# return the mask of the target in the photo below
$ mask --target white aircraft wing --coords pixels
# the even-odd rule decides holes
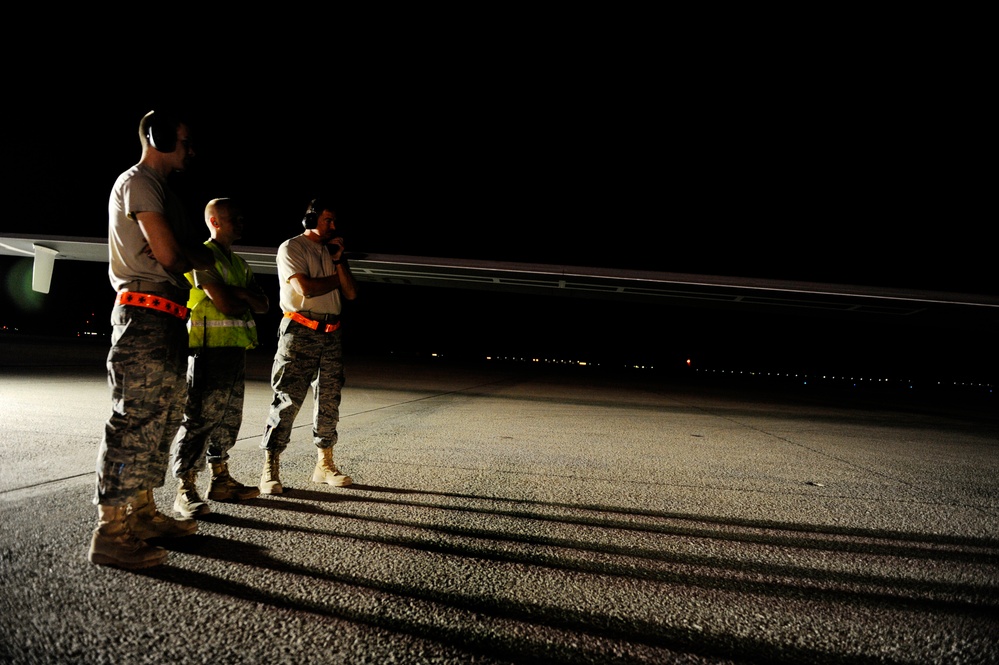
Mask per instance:
[[[990,315],[999,314],[999,296],[765,279],[698,275],[662,272],[392,255],[348,253],[353,273],[359,282],[451,288],[492,290],[586,298],[604,298],[675,305],[741,307],[746,309],[801,310],[918,318],[943,312],[968,311]],[[20,256],[34,259],[33,289],[47,294],[56,260],[108,262],[107,239],[36,235],[0,235],[0,255]],[[257,274],[276,274],[276,248],[233,246],[234,250],[244,257]]]

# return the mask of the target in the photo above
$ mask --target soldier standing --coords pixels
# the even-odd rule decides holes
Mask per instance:
[[[302,221],[304,232],[282,243],[276,253],[280,292],[280,305],[284,314],[278,332],[278,346],[273,363],[271,383],[274,393],[261,443],[265,456],[259,491],[264,494],[279,494],[284,491],[279,476],[279,457],[288,445],[293,424],[310,386],[313,392],[313,437],[318,459],[312,477],[313,482],[341,486],[351,485],[352,479],[338,470],[333,461],[333,448],[338,439],[337,429],[344,376],[340,317],[343,300],[355,300],[357,293],[356,283],[344,254],[344,241],[336,229],[336,213],[332,201],[320,197],[312,200]]]
[[[212,252],[192,238],[192,231],[182,204],[167,182],[169,174],[185,170],[194,154],[188,124],[164,111],[149,111],[138,124],[142,152],[140,161],[117,178],[109,198],[109,279],[117,294],[111,317],[113,329],[107,367],[113,405],[97,456],[95,503],[98,510],[98,524],[92,536],[88,559],[94,564],[138,569],[163,563],[168,552],[146,541],[162,537],[188,536],[198,530],[195,520],[175,520],[156,509],[152,490],[164,484],[171,444],[181,423],[186,395],[188,281],[183,276],[190,269],[212,267]]]
[[[246,261],[231,249],[233,243],[242,237],[245,221],[240,209],[230,198],[211,200],[206,206],[204,214],[211,238],[204,243],[214,254],[214,266],[209,270],[195,270],[186,274],[193,287],[187,305],[190,311],[189,332],[188,397],[183,421],[175,443],[173,474],[179,480],[174,508],[177,513],[188,518],[209,513],[210,508],[197,491],[196,474],[210,464],[212,476],[207,499],[219,501],[242,501],[259,495],[258,487],[242,485],[230,475],[228,468],[229,452],[235,444],[242,422],[245,387],[246,351],[258,346],[258,335],[253,314],[267,313],[269,302]]]

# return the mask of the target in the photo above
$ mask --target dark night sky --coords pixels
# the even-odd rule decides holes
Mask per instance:
[[[199,157],[192,169],[174,180],[197,216],[211,196],[233,196],[244,202],[250,224],[241,244],[272,247],[297,232],[305,203],[318,193],[335,193],[349,249],[360,252],[489,259],[990,293],[999,293],[986,223],[994,220],[993,206],[985,207],[986,173],[977,166],[989,108],[972,68],[957,69],[932,49],[868,39],[812,44],[808,35],[781,41],[702,42],[684,47],[624,36],[615,50],[606,42],[521,47],[516,54],[486,46],[477,50],[430,49],[359,69],[234,56],[226,60],[202,60],[185,75],[153,77],[145,87],[104,61],[70,58],[40,86],[38,76],[26,76],[6,90],[8,118],[5,232],[106,237],[106,201],[115,176],[138,160],[137,122],[147,109],[166,104],[188,109]],[[423,292],[390,306],[415,317],[466,306]],[[516,320],[524,303],[475,296],[476,307]],[[603,305],[560,314],[562,320],[610,308]],[[668,311],[664,320],[691,321],[691,312]],[[381,305],[392,297],[376,292]]]
[[[332,191],[342,202],[341,216],[353,251],[639,268],[663,271],[765,277],[996,293],[985,223],[986,173],[977,165],[989,107],[971,69],[956,70],[931,49],[905,52],[899,44],[854,41],[846,51],[810,44],[804,36],[782,42],[703,44],[690,50],[622,39],[621,49],[520,52],[518,59],[488,50],[430,53],[356,71],[346,67],[261,66],[243,54],[224,60],[199,59],[191,71],[146,87],[87,58],[62,62],[53,80],[31,75],[7,90],[8,195],[4,231],[104,236],[106,197],[116,175],[139,159],[135,125],[146,110],[165,103],[189,109],[199,153],[195,167],[176,181],[197,213],[212,196],[229,195],[244,200],[252,223],[243,244],[273,246],[295,232],[305,204],[319,192]]]

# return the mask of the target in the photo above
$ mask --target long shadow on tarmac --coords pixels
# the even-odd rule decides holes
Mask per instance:
[[[573,538],[515,535],[503,530],[437,526],[415,520],[362,518],[364,522],[408,528],[425,534],[417,537],[379,536],[344,527],[358,516],[335,506],[363,502],[529,520],[544,520],[585,529],[629,530],[681,538],[712,539],[739,547],[790,548],[822,551],[834,556],[877,556],[904,561],[912,559],[993,566],[999,564],[999,539],[968,538],[767,521],[719,519],[673,513],[430,492],[361,485],[354,489],[390,495],[423,496],[430,502],[292,489],[286,496],[255,499],[251,505],[338,519],[334,530],[214,513],[202,520],[239,529],[294,532],[312,537],[349,538],[378,545],[496,563],[604,576],[625,581],[653,582],[699,590],[731,592],[788,601],[821,599],[850,611],[888,609],[999,618],[998,584],[940,582],[883,575],[836,572],[801,565],[752,562],[740,559],[737,549],[722,556],[669,553],[662,550],[615,546],[611,540],[601,544]],[[622,620],[608,614],[477,597],[410,586],[360,574],[332,572],[272,558],[265,547],[201,534],[164,544],[169,550],[337,585],[346,585],[420,604],[559,631],[567,631],[707,657],[778,663],[882,663],[878,657],[833,657],[824,651],[745,637],[713,643],[687,630],[652,621]],[[141,572],[146,576],[195,589],[205,589],[255,603],[349,621],[445,643],[482,656],[506,658],[519,663],[576,663],[580,655],[560,653],[543,644],[516,640],[499,633],[488,636],[466,628],[465,622],[445,628],[302,599],[291,601],[283,594],[168,565]],[[435,500],[462,500],[472,507],[459,507]],[[627,657],[606,662],[629,662]]]

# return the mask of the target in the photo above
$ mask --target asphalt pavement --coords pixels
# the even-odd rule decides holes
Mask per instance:
[[[489,362],[454,364],[435,358],[348,357],[336,462],[355,482],[339,489],[309,482],[315,458],[307,401],[280,469],[288,493],[235,504],[214,502],[193,536],[160,543],[171,551],[165,565],[133,572],[91,565],[86,554],[97,513],[92,503],[96,453],[110,405],[102,345],[0,339],[0,663],[468,663],[999,663],[999,416],[991,409],[838,391],[792,391],[596,368]],[[268,354],[251,352],[244,424],[229,466],[236,479],[255,484],[261,472],[260,434],[270,398]],[[161,509],[169,511],[177,485],[171,479],[154,493]]]

